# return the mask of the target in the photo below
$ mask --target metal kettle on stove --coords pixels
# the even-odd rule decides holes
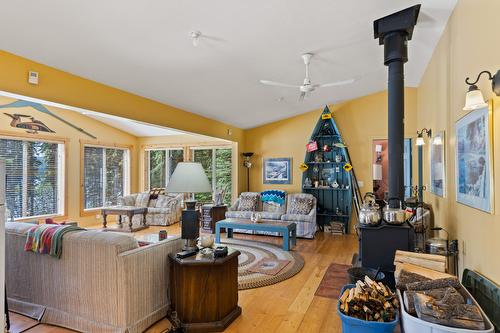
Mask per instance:
[[[381,220],[381,216],[380,209],[379,205],[376,203],[375,196],[372,192],[367,192],[363,198],[363,203],[360,209],[359,218],[359,223],[364,225],[375,226],[379,224]]]

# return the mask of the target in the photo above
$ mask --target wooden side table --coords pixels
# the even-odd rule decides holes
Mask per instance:
[[[203,232],[215,234],[215,226],[218,221],[225,219],[225,214],[227,210],[227,206],[225,205],[218,206],[212,205],[203,205],[201,208],[201,228]]]
[[[171,265],[170,276],[170,288],[172,309],[176,311],[178,319],[187,332],[219,332],[228,327],[231,322],[241,314],[241,309],[238,305],[238,258],[240,251],[229,249],[227,257],[214,259],[213,255],[205,256],[199,253],[194,256],[183,259],[176,258],[174,253],[169,255],[169,260]]]

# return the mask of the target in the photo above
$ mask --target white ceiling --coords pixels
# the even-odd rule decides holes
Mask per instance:
[[[186,133],[158,126],[140,122],[124,118],[96,112],[92,112],[82,112],[82,114],[86,116],[94,119],[113,127],[138,137],[148,137],[163,136],[180,135],[184,134]]]
[[[315,109],[329,103],[336,103],[386,89],[386,70],[383,65],[383,49],[373,37],[373,20],[418,3],[422,4],[421,14],[413,38],[409,43],[409,61],[406,66],[406,86],[417,86],[453,8],[457,0],[367,0],[361,1],[321,0],[263,0],[245,1],[223,0],[200,1],[192,0],[105,0],[68,1],[64,0],[40,1],[18,0],[3,2],[2,10],[5,14],[0,21],[0,48],[65,71],[243,128],[248,128]],[[322,83],[347,79],[352,77],[360,79],[350,86],[324,88],[316,91],[303,102],[298,102],[298,92],[293,89],[263,86],[258,81],[262,79],[301,84],[304,76],[301,53],[314,52],[311,67],[312,83]],[[206,36],[201,38],[198,47],[193,47],[189,33],[198,29]]]

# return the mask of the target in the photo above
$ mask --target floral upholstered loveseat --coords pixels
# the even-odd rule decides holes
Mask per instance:
[[[293,193],[286,195],[286,192],[282,191],[284,198],[279,204],[264,199],[268,191],[260,192],[243,192],[233,205],[226,211],[226,218],[238,218],[249,219],[254,212],[260,213],[262,219],[267,220],[294,222],[297,226],[297,237],[308,238],[313,239],[317,230],[316,217],[316,199],[313,195],[304,193]],[[236,232],[241,232],[255,234],[265,234],[274,235],[277,233],[269,232],[242,230],[233,230]],[[272,192],[279,192],[276,189]]]
[[[146,224],[151,225],[167,226],[176,223],[180,221],[182,209],[183,194],[168,193],[164,194],[153,195],[149,192],[142,192],[120,197],[118,200],[118,205],[140,207],[147,207]],[[132,221],[135,225],[142,222],[142,215],[135,215]],[[128,223],[128,216],[122,216],[122,221]]]

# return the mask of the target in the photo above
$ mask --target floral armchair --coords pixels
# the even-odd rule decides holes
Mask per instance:
[[[157,195],[157,197],[152,198],[149,192],[145,192],[141,193],[137,193],[121,197],[118,200],[118,205],[140,207],[147,207],[146,224],[149,225],[167,226],[179,222],[181,217],[183,194],[174,194],[170,193]],[[132,220],[133,224],[139,224],[142,220],[142,215],[135,215]],[[122,221],[128,223],[128,216],[122,216]]]

